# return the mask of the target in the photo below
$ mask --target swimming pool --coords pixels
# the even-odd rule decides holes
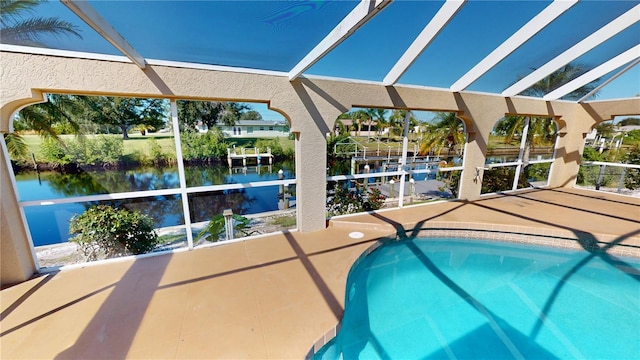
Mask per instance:
[[[338,335],[314,355],[314,359],[427,359],[434,358],[463,359],[551,359],[555,358],[636,359],[640,357],[640,259],[613,257],[603,254],[480,240],[419,238],[386,243],[360,259],[351,271],[347,283],[344,315]]]

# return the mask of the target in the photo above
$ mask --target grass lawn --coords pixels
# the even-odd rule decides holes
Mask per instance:
[[[149,139],[154,138],[165,153],[175,154],[175,141],[173,136],[166,133],[147,133],[147,135],[133,134],[129,134],[129,139],[124,142],[124,156],[138,152],[144,153],[150,156],[150,148]],[[122,137],[122,135],[108,135],[111,136],[115,136]]]
[[[144,136],[136,132],[129,134],[129,139],[124,142],[124,156],[140,153],[150,155],[150,146],[149,139],[154,138],[162,149],[164,153],[175,155],[175,142],[172,134],[162,133],[148,133]],[[35,154],[36,159],[39,157],[41,145],[43,142],[43,138],[37,135],[21,135],[29,149],[29,153]],[[253,147],[258,138],[231,138],[226,140],[229,146],[236,145],[236,147]],[[278,140],[283,149],[294,149],[294,140],[281,136]],[[64,140],[71,140],[77,137],[74,135],[61,135],[60,138]],[[98,136],[105,136],[123,138],[121,134],[112,134],[110,135],[90,135],[87,137]],[[266,138],[267,141],[272,138]]]
[[[150,154],[150,146],[148,140],[151,138],[155,138],[165,153],[175,153],[175,144],[173,136],[165,134],[156,134],[144,136],[137,134],[129,135],[130,139],[124,142],[124,155],[130,155],[139,152]],[[28,153],[33,153],[38,159],[40,152],[41,145],[43,142],[43,138],[38,135],[21,135],[29,149]],[[61,135],[60,138],[64,141],[75,139],[76,135]],[[116,134],[112,135],[100,135],[103,136],[116,137],[121,138],[123,135]],[[86,137],[91,137],[94,135],[90,135]]]
[[[260,138],[227,138],[226,141],[230,146],[234,145],[240,148],[244,147],[247,148],[253,148],[256,142]],[[287,137],[278,137],[278,141],[284,150],[289,149],[294,149],[295,144],[294,140]],[[268,140],[275,139],[277,138],[263,138],[263,140]]]

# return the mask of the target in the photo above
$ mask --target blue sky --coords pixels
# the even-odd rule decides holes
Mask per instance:
[[[288,71],[358,3],[353,1],[275,1],[143,1],[90,1],[91,5],[109,22],[146,58],[249,67]],[[537,1],[469,1],[401,78],[400,83],[446,88],[548,4],[549,0]],[[426,20],[438,11],[443,1],[399,1],[394,2],[306,72],[311,74],[381,81],[423,27]],[[600,27],[636,5],[638,1],[585,1],[577,4],[471,86],[469,90],[485,92],[500,92],[532,69],[540,66],[566,49],[568,45],[587,36]],[[76,24],[83,36],[82,40],[72,38],[50,39],[49,44],[55,48],[120,55],[120,53],[56,0],[37,6],[37,15],[58,17]],[[588,66],[593,66],[637,43],[640,23],[578,59]],[[640,64],[600,91],[598,99],[613,99],[640,95]],[[265,112],[264,119],[282,116]],[[263,105],[256,105],[256,110],[263,113]]]
[[[261,103],[243,103],[249,106],[254,110],[259,112],[264,120],[268,120],[283,121],[286,119],[279,113],[268,109],[267,104]],[[432,119],[435,115],[435,113],[426,111],[413,111],[414,116],[421,121],[428,121]]]

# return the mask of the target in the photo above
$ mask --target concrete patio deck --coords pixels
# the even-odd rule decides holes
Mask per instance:
[[[640,199],[575,189],[538,189],[487,197],[473,202],[455,201],[333,219],[327,229],[311,233],[286,233],[191,251],[115,262],[66,270],[33,279],[1,291],[0,354],[1,359],[83,359],[106,358],[163,359],[303,359],[317,339],[334,326],[342,318],[346,277],[354,261],[381,236],[414,236],[422,231],[477,232],[490,233],[494,231],[516,235],[531,234],[545,238],[557,238],[569,247],[585,248],[602,256],[618,253],[640,256]],[[347,235],[352,231],[361,231],[365,236],[354,240]]]

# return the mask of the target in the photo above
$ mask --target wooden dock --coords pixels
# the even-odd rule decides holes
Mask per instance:
[[[247,159],[255,160],[256,164],[262,164],[263,159],[267,159],[269,165],[273,165],[273,155],[270,148],[267,148],[267,153],[260,153],[260,148],[253,148],[253,151],[248,151],[243,146],[240,150],[240,154],[238,154],[236,148],[227,148],[228,154],[227,158],[229,167],[233,167],[233,160],[242,160],[242,165],[245,166],[247,165]]]

